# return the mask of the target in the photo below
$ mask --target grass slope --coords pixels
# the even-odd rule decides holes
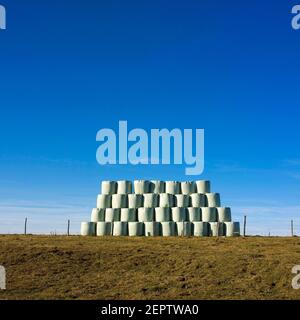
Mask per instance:
[[[300,263],[300,238],[180,238],[127,238],[115,237],[93,238],[53,236],[0,236],[0,265],[5,266],[7,273],[7,290],[0,291],[0,299],[300,299],[300,290],[294,290],[290,285],[294,275],[290,272],[293,266]]]

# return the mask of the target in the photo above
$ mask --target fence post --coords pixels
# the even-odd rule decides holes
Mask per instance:
[[[294,234],[294,227],[293,220],[291,220],[291,235],[293,238]]]
[[[68,237],[70,234],[70,220],[68,220],[67,234]]]
[[[25,218],[24,229],[24,235],[27,235],[27,217]]]
[[[246,235],[246,229],[247,217],[248,216],[244,215],[244,219],[243,234],[244,238]]]

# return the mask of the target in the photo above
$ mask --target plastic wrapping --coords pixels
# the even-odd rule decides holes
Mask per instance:
[[[135,180],[134,183],[134,193],[138,194],[142,194],[149,193],[150,191],[150,182],[146,180]]]
[[[156,180],[152,180],[150,183],[150,188],[149,192],[154,193],[165,193],[165,183],[164,181]]]
[[[120,194],[131,194],[132,192],[132,182],[130,181],[125,180],[121,180],[117,182],[117,193]]]
[[[171,221],[171,208],[167,207],[157,207],[159,208],[155,208],[155,219],[158,223],[159,222]]]
[[[218,193],[207,193],[205,194],[206,198],[206,206],[211,207],[221,207],[220,194]]]
[[[185,208],[174,207],[173,209],[172,207],[172,220],[175,222],[186,221],[187,219],[187,209]]]
[[[204,180],[199,180],[195,182],[196,184],[197,193],[210,193],[210,181]]]
[[[102,181],[101,186],[101,193],[103,194],[107,194],[111,195],[117,193],[117,182],[113,181]]]
[[[175,230],[175,222],[171,221],[169,222],[161,222],[162,230],[162,236],[174,236],[176,235]]]
[[[165,192],[171,194],[180,194],[180,183],[177,181],[166,181],[165,188]]]
[[[192,207],[201,208],[199,207],[204,207],[206,204],[206,198],[204,194],[199,193],[195,193],[190,195],[190,202]]]
[[[127,208],[128,206],[128,199],[126,194],[115,194],[113,195],[112,196],[112,208]]]
[[[176,200],[176,207],[189,207],[190,205],[191,200],[189,195],[181,194],[177,194],[176,196],[175,194]]]
[[[145,236],[161,236],[162,234],[162,230],[161,223],[159,222],[144,222],[145,234]]]
[[[108,236],[112,235],[112,222],[98,222],[97,225],[97,233],[96,231],[97,236]]]
[[[120,221],[127,222],[133,222],[137,221],[137,210],[132,208],[122,208],[121,211]]]
[[[143,207],[144,203],[144,199],[142,194],[128,194],[128,208],[138,208]]]
[[[128,225],[128,235],[131,236],[143,236],[144,234],[144,223],[140,222],[129,222]]]
[[[221,222],[211,222],[209,223],[210,227],[210,236],[224,236],[225,234],[225,224]]]
[[[120,220],[120,215],[121,209],[111,208],[107,208],[105,211],[105,222],[121,221]]]
[[[154,208],[159,206],[159,195],[154,193],[148,193],[143,195],[144,199],[144,207],[149,208]]]
[[[159,207],[174,207],[175,205],[175,200],[176,200],[175,196],[171,194],[164,193],[159,195]]]
[[[204,207],[201,208],[202,216],[202,221],[207,222],[217,222],[217,212],[216,208]]]
[[[194,236],[198,236],[200,237],[205,236],[203,237],[209,236],[209,223],[207,222],[193,222],[193,232]]]
[[[240,236],[240,223],[238,222],[225,222],[225,228],[226,236],[229,237],[236,236]]]
[[[201,208],[190,207],[188,208],[187,209],[187,220],[192,222],[197,221],[201,221]]]
[[[99,194],[97,197],[97,208],[111,208],[112,202],[112,196],[110,195],[103,194]]]
[[[84,236],[95,236],[96,234],[96,223],[92,222],[82,222],[81,225],[81,235]]]
[[[218,216],[218,221],[223,222],[231,222],[231,209],[228,207],[219,207],[217,208]]]
[[[197,188],[195,182],[191,181],[187,181],[189,182],[181,182],[181,193],[187,195],[194,193],[197,193]]]
[[[113,222],[113,235],[116,236],[127,236],[128,234],[128,224],[127,222],[123,222],[117,221],[119,222]]]
[[[141,222],[149,222],[154,221],[154,208],[145,208],[143,207],[138,209],[138,221]]]
[[[105,209],[94,208],[92,209],[91,218],[91,222],[94,222],[105,221]]]
[[[176,222],[176,226],[175,233],[177,236],[191,236],[193,235],[192,228],[193,230],[193,226],[191,222]]]

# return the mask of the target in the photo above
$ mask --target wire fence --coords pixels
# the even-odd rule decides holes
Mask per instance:
[[[0,234],[21,234],[52,235],[79,235],[81,222],[83,220],[78,217],[74,218],[59,218],[54,221],[47,219],[38,219],[36,216],[31,218],[29,217],[10,219],[6,219],[0,218]],[[241,235],[252,236],[296,236],[300,235],[300,221],[293,219],[290,220],[286,219],[284,224],[281,220],[279,225],[273,224],[273,228],[270,228],[270,221],[266,220],[264,224],[260,219],[258,228],[258,222],[245,215],[239,219]]]

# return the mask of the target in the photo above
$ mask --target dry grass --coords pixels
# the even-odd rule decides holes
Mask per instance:
[[[0,236],[0,264],[7,268],[7,290],[0,292],[0,299],[300,299],[300,290],[291,289],[291,281],[294,275],[290,272],[293,266],[300,263],[300,239],[296,238],[167,238],[121,238],[114,237],[94,238],[51,236]]]

